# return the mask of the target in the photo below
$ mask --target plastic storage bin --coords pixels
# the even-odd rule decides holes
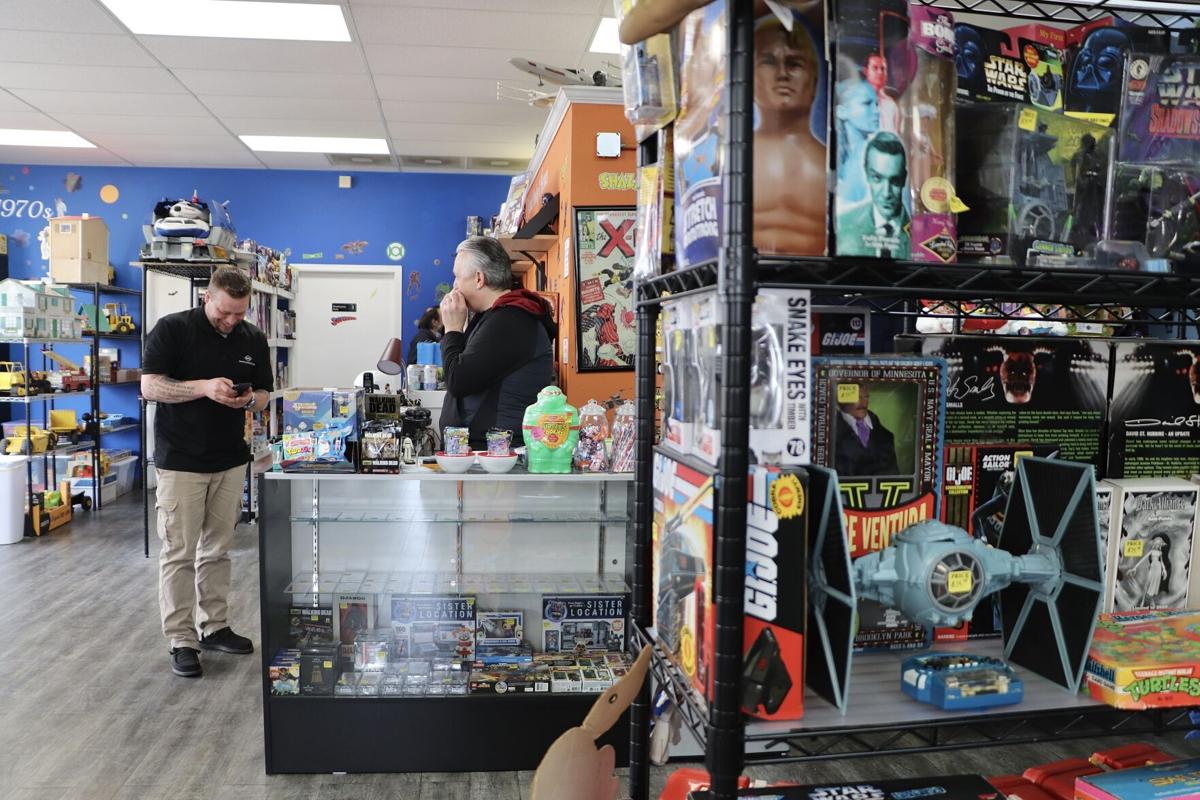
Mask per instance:
[[[0,456],[0,544],[12,544],[22,541],[24,534],[24,523],[26,467],[27,456]]]
[[[118,497],[132,490],[135,477],[137,459],[130,456],[110,462],[110,469],[116,476],[116,493]]]

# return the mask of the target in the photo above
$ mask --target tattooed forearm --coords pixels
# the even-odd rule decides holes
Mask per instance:
[[[185,381],[176,380],[164,375],[143,375],[141,383],[142,394],[146,399],[166,403],[179,403],[191,401],[204,396],[201,382]]]

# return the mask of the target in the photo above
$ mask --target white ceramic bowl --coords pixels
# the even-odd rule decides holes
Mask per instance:
[[[455,455],[448,455],[443,452],[437,452],[435,456],[436,461],[444,472],[452,474],[459,474],[467,472],[475,462],[475,454]]]
[[[511,453],[505,456],[495,456],[484,453],[480,453],[477,458],[486,472],[496,474],[506,473],[511,470],[516,463],[518,458],[517,453]]]

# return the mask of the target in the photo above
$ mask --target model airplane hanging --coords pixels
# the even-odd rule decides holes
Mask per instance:
[[[538,78],[539,87],[548,83],[565,86],[606,86],[621,87],[620,77],[615,71],[597,70],[589,74],[581,70],[553,66],[521,58],[510,58],[509,63],[521,71]]]
[[[547,108],[553,104],[555,98],[555,94],[528,88],[512,86],[498,80],[497,85],[497,100],[512,100],[525,103],[536,108]]]

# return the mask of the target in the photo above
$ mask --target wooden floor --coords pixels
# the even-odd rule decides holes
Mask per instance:
[[[530,773],[272,776],[263,773],[259,656],[204,655],[205,677],[190,681],[172,676],[158,622],[156,560],[142,557],[140,506],[125,499],[48,536],[0,548],[0,798],[7,800],[196,800],[214,798],[225,800],[363,800],[389,798],[408,800],[512,800],[529,797]],[[1016,772],[1031,764],[1080,755],[1121,742],[1118,738],[945,753],[922,757],[864,759],[750,771],[758,778],[807,782],[973,772]],[[256,539],[252,528],[242,526],[235,543],[231,624],[258,643]],[[1176,736],[1163,739],[1158,745],[1179,755],[1200,754],[1200,749]],[[654,797],[671,768],[655,770]]]

